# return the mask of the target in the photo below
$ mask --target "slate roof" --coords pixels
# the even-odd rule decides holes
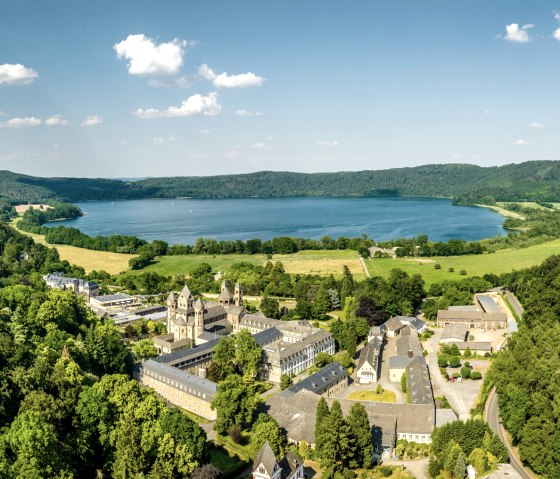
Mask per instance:
[[[283,334],[277,329],[273,327],[254,334],[253,337],[260,346],[263,347],[280,340],[283,338]]]
[[[293,452],[289,451],[281,460],[279,464],[282,471],[281,477],[284,479],[288,479],[296,472],[298,468],[302,466],[304,461],[299,455]]]
[[[387,331],[387,327],[385,323],[384,324],[377,326],[372,326],[368,334],[370,336],[380,335],[385,335]]]
[[[274,471],[276,464],[277,466],[277,461],[273,451],[268,441],[267,440],[261,448],[254,463],[253,471],[257,470],[258,467],[263,466],[266,472],[269,477],[274,477]]]
[[[376,336],[372,341],[367,343],[360,353],[359,359],[356,368],[357,371],[367,361],[373,368],[377,370],[378,366],[378,362],[381,351],[381,341]]]
[[[157,375],[156,379],[165,382],[173,382],[186,392],[198,392],[205,395],[201,399],[211,402],[217,391],[217,384],[211,381],[199,377],[174,367],[167,364],[163,364],[154,360],[148,360],[141,364],[140,369],[142,373],[153,377]]]
[[[415,357],[410,362],[407,369],[408,373],[408,389],[410,397],[410,402],[413,404],[433,404],[433,396],[430,378],[427,365],[421,362],[419,357]]]
[[[408,325],[399,336],[396,341],[397,356],[408,356],[410,351],[412,351],[413,356],[423,356],[423,350],[419,339],[416,331],[411,328]],[[406,334],[407,329],[411,333]]]
[[[389,368],[392,369],[404,369],[407,367],[411,360],[412,359],[407,356],[394,356],[389,358]]]
[[[209,355],[213,355],[214,350],[220,339],[215,339],[208,342],[192,348],[190,348],[154,358],[153,361],[167,364],[173,366],[177,365],[182,367],[196,362],[209,354]]]
[[[347,370],[339,363],[335,361],[309,376],[288,388],[286,389],[292,393],[296,393],[304,388],[317,394],[322,394],[335,385],[348,378]]]
[[[466,342],[462,341],[463,342],[455,342],[452,344],[456,344],[460,350],[464,350],[468,347],[472,350],[482,351],[486,351],[491,352],[493,349],[492,342],[478,342],[474,341],[470,342]]]
[[[392,331],[395,332],[399,330],[404,326],[402,322],[395,316],[394,316],[384,323],[388,331]]]
[[[232,305],[227,308],[227,313],[230,314],[240,315],[243,314],[248,311],[242,306]]]
[[[308,346],[313,345],[319,342],[333,337],[331,333],[325,330],[317,328],[314,333],[309,336],[305,337],[299,341],[291,342],[280,341],[269,344],[264,350],[270,363],[276,365],[280,365],[281,361],[286,358],[304,351]]]

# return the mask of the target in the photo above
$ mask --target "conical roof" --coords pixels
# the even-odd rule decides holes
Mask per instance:
[[[222,283],[221,288],[221,292],[219,296],[219,299],[223,299],[225,300],[232,299],[233,297],[232,293],[229,291],[226,280],[225,279]]]
[[[187,285],[185,285],[181,292],[185,299],[187,299],[191,298],[192,294],[191,294],[190,290]]]
[[[198,298],[194,304],[194,307],[197,309],[203,309],[204,307],[204,305],[201,299],[202,298]]]
[[[178,295],[174,292],[171,292],[168,297],[167,300],[167,301],[174,302],[176,300],[177,296]]]

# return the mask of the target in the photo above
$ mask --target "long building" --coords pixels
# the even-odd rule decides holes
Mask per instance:
[[[217,391],[217,384],[166,364],[152,360],[148,360],[137,366],[133,376],[143,385],[152,388],[160,395],[171,403],[206,419],[215,420],[217,416],[216,411],[211,409],[211,403]]]

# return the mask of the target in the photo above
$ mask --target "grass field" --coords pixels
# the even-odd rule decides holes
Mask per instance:
[[[279,261],[283,263],[286,272],[294,274],[312,274],[327,275],[332,273],[336,276],[342,275],[343,267],[346,263],[356,278],[364,278],[364,273],[355,251],[320,251],[301,251],[297,253],[288,255],[274,255],[270,261],[275,262]],[[214,272],[220,271],[225,272],[229,270],[234,263],[245,262],[262,265],[268,260],[264,254],[248,255],[233,255],[182,255],[158,257],[155,263],[137,272],[152,271],[164,275],[188,274],[197,265],[204,262],[210,264]]]
[[[61,259],[82,267],[88,272],[95,270],[104,270],[111,274],[117,274],[129,269],[128,262],[135,255],[98,251],[90,250],[67,245],[55,245],[49,244],[44,240],[44,236],[29,233],[19,230],[21,233],[33,238],[36,243],[44,244],[49,247],[55,247],[58,251]],[[19,218],[11,222],[11,226],[16,227],[15,224]]]
[[[384,390],[382,394],[376,394],[375,391],[356,391],[352,393],[348,396],[348,399],[355,400],[374,401],[381,402],[396,403],[396,396],[394,392],[386,390]]]
[[[289,255],[273,255],[273,261],[282,261],[286,272],[294,274],[308,274],[327,275],[332,274],[336,276],[341,276],[343,271],[343,266],[347,265],[352,273],[356,278],[363,279],[365,276],[359,260],[357,252],[348,250],[319,250],[315,251],[301,251],[297,253]]]
[[[499,274],[529,267],[539,264],[548,257],[555,254],[560,254],[560,239],[523,249],[504,249],[491,254],[474,255],[428,258],[405,258],[401,259],[381,258],[370,259],[366,260],[366,264],[372,276],[388,276],[391,269],[399,268],[410,274],[421,274],[427,285],[445,280],[456,280],[471,276],[480,276],[487,273]],[[441,269],[437,270],[433,267],[436,262],[441,265]],[[460,270],[465,270],[468,274],[464,276],[459,275]],[[448,268],[454,268],[455,272],[449,272]]]

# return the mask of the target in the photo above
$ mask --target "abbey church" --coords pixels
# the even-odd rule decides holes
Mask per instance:
[[[179,294],[174,292],[170,293],[167,302],[168,315],[167,320],[167,335],[173,336],[172,341],[177,343],[188,339],[193,346],[209,341],[219,335],[227,334],[233,330],[237,330],[242,316],[247,312],[243,306],[242,290],[240,284],[236,283],[233,294],[224,279],[221,286],[221,291],[217,301],[203,301],[199,298],[195,301],[187,285]]]

